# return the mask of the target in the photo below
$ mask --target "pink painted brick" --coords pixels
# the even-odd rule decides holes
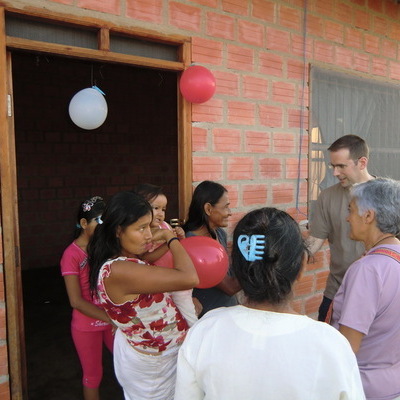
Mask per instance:
[[[219,152],[239,152],[241,148],[241,131],[233,129],[220,129],[216,128],[218,129],[213,129],[212,134],[213,147],[214,151]]]
[[[171,25],[178,27],[178,28],[195,32],[200,32],[201,16],[202,11],[200,7],[189,6],[181,3],[173,2],[169,2],[169,21]]]
[[[282,127],[283,123],[283,111],[281,107],[270,106],[266,105],[259,105],[259,117],[261,125],[271,127]]]
[[[280,5],[278,10],[278,20],[280,25],[287,28],[295,30],[300,31],[300,30],[302,26],[302,11],[299,10],[292,7],[287,7],[283,5]]]
[[[267,185],[260,184],[257,184],[253,185],[243,185],[243,206],[258,205],[266,205],[267,199]]]
[[[261,19],[268,22],[275,22],[275,9],[277,5],[276,2],[272,1],[264,0],[252,0],[252,16],[256,18]]]
[[[121,9],[120,0],[110,0],[106,1],[90,0],[78,0],[76,5],[80,8],[88,9],[102,12],[110,14],[119,15],[121,11]]]
[[[270,138],[271,136],[269,132],[247,131],[245,133],[245,151],[253,153],[268,153],[270,150]]]
[[[264,40],[265,34],[263,25],[243,20],[238,20],[238,40],[243,43],[251,45],[260,47],[264,47]]]
[[[259,52],[259,72],[267,75],[271,75],[277,77],[283,77],[283,70],[284,62],[282,57],[268,52]]]
[[[353,66],[353,50],[351,49],[340,46],[335,46],[334,50],[335,54],[335,56],[336,64],[341,66],[345,68],[351,69]]]
[[[364,34],[365,46],[365,50],[367,53],[371,53],[375,55],[379,55],[380,53],[381,45],[380,38],[370,34],[366,33]]]
[[[221,157],[198,157],[194,156],[193,159],[193,181],[214,180],[218,181],[222,179],[223,165],[223,161]]]
[[[283,154],[293,154],[295,151],[295,135],[292,133],[274,133],[272,137],[273,145],[273,151],[274,153]]]
[[[372,59],[371,69],[371,73],[375,75],[378,75],[383,77],[387,77],[388,75],[388,60],[381,57],[377,57]]]
[[[337,42],[335,43],[343,44],[344,40],[344,26],[341,24],[331,21],[326,21],[325,24],[325,38],[330,41]]]
[[[350,27],[346,27],[345,32],[345,39],[344,43],[346,47],[351,47],[359,49],[361,49],[363,45],[363,33],[361,30],[354,28]]]
[[[239,203],[239,190],[238,185],[225,185],[223,186],[227,189],[229,198],[230,206],[231,209],[238,207]]]
[[[254,57],[253,50],[251,49],[233,45],[228,45],[228,49],[227,60],[228,68],[241,70],[248,71],[253,71],[254,67]]]
[[[228,122],[232,124],[249,125],[254,125],[255,121],[255,111],[256,105],[253,103],[242,102],[236,101],[229,101],[227,107],[228,105]]]
[[[273,82],[272,87],[272,100],[275,102],[283,103],[288,104],[294,104],[295,102],[295,87],[292,83],[282,82]]]
[[[365,72],[369,72],[370,60],[370,56],[366,54],[359,53],[355,53],[354,56],[354,63],[353,68],[358,71]]]
[[[244,75],[242,79],[243,81],[243,96],[246,98],[252,99],[267,100],[268,83],[267,79],[259,78],[252,76]]]
[[[254,175],[254,162],[253,158],[249,157],[230,157],[227,161],[227,178],[233,180],[251,179]]]
[[[275,50],[287,53],[290,51],[290,33],[281,29],[277,29],[269,27],[267,27],[266,34],[266,45],[268,49]]]
[[[197,37],[192,38],[192,58],[193,62],[206,63],[217,65],[221,65],[223,57],[222,53],[223,49],[223,46],[221,42],[213,40],[209,40]]]
[[[138,1],[130,0],[126,0],[126,15],[131,18],[156,23],[161,23],[163,19],[163,0],[136,0]]]
[[[207,35],[230,40],[234,40],[235,21],[232,17],[225,15],[212,12],[208,12],[206,20],[207,26]]]
[[[238,74],[232,73],[225,71],[213,71],[214,76],[216,80],[216,94],[220,94],[232,96],[239,96],[239,78]]]
[[[259,173],[261,178],[270,178],[270,179],[274,178],[279,179],[283,177],[282,174],[283,169],[282,164],[282,160],[278,158],[263,158],[259,160]]]
[[[314,44],[314,52],[315,58],[316,60],[328,63],[333,63],[334,59],[333,54],[333,45],[329,43],[322,41],[315,41]]]
[[[223,122],[223,100],[213,98],[208,101],[204,103],[198,104],[192,104],[192,121],[203,122]]]
[[[273,204],[283,204],[287,203],[289,204],[293,202],[294,198],[294,185],[290,183],[281,183],[273,185],[272,190],[272,194]]]
[[[249,6],[247,1],[239,0],[222,0],[222,9],[227,12],[244,16],[248,16],[248,12]]]
[[[192,150],[195,151],[206,151],[207,149],[207,129],[205,129],[198,127],[192,127]]]
[[[294,158],[290,158],[285,160],[286,164],[286,173],[285,178],[288,179],[306,179],[308,175],[308,160],[306,159],[301,159],[300,162],[300,166],[299,163],[299,159]]]

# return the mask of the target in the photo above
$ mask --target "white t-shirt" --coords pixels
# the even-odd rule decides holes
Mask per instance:
[[[175,400],[353,400],[361,400],[365,399],[356,359],[347,340],[337,331],[326,323],[315,321],[305,316],[256,310],[239,305],[210,311],[191,328],[179,352]]]

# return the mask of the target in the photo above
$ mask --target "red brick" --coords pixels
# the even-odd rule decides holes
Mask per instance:
[[[192,121],[207,122],[222,122],[223,118],[223,104],[222,100],[217,99],[213,99],[201,104],[192,104]]]
[[[77,7],[87,9],[103,12],[105,13],[119,15],[120,13],[120,0],[110,0],[106,1],[90,0],[78,0],[77,3]]]
[[[238,185],[224,185],[224,186],[227,190],[231,209],[236,208],[238,205],[239,190]]]
[[[69,5],[74,3],[74,0],[50,0],[50,1],[62,4],[67,4]]]
[[[267,26],[266,35],[266,45],[268,49],[275,50],[287,53],[291,52],[290,51],[290,36],[289,32],[279,29],[272,28]]]
[[[335,19],[342,23],[349,25],[353,24],[352,23],[353,12],[352,7],[342,1],[340,1],[340,2],[336,4],[336,8]]]
[[[273,82],[272,87],[272,99],[274,102],[290,104],[294,104],[295,102],[295,88],[293,84],[292,83],[284,82]]]
[[[282,127],[283,117],[283,113],[282,108],[278,107],[263,105],[259,105],[259,116],[261,125],[271,127]]]
[[[400,15],[400,11],[397,3],[393,2],[386,1],[384,5],[384,11],[385,15],[396,20],[398,19]]]
[[[0,383],[0,398],[3,400],[10,400],[11,398],[9,382],[8,379],[6,382]]]
[[[259,185],[244,185],[243,188],[243,205],[245,206],[256,205],[265,205],[267,200],[267,185],[257,184]]]
[[[359,53],[355,53],[354,56],[354,63],[353,68],[358,71],[365,72],[369,72],[370,58],[370,56],[365,54]]]
[[[333,5],[331,0],[318,0],[315,4],[315,9],[317,13],[328,17],[333,18],[334,14],[335,8]]]
[[[283,57],[269,53],[259,52],[259,61],[260,65],[259,68],[259,72],[268,75],[272,75],[278,77],[283,77]]]
[[[397,57],[397,42],[388,39],[384,39],[383,37],[382,42],[382,48],[381,46],[382,56],[383,56],[387,58],[396,59]]]
[[[246,1],[240,0],[222,0],[222,6],[223,10],[227,12],[245,16],[249,15],[248,14],[248,6]]]
[[[371,29],[370,16],[371,15],[369,11],[365,11],[360,9],[355,9],[354,12],[354,26],[358,28],[360,28],[366,31],[370,31]]]
[[[206,151],[207,149],[207,130],[199,127],[192,127],[192,150],[195,151]]]
[[[363,32],[358,29],[350,27],[346,27],[345,32],[345,39],[344,43],[346,47],[352,47],[354,48],[361,49],[363,45]]]
[[[396,22],[393,22],[390,28],[391,28],[388,32],[388,37],[393,40],[398,41],[400,36],[400,24]]]
[[[202,9],[198,7],[190,6],[183,4],[175,2],[169,2],[169,20],[170,24],[177,27],[181,29],[197,32],[201,31],[200,30],[201,16]]]
[[[192,60],[193,62],[213,64],[214,65],[222,65],[222,52],[223,48],[222,43],[214,40],[209,40],[197,37],[192,38]]]
[[[264,27],[260,24],[258,24],[243,20],[238,20],[238,40],[243,43],[251,45],[260,47],[264,47],[264,36],[265,38]]]
[[[287,183],[281,183],[279,184],[273,185],[273,204],[277,204],[292,203],[294,199],[294,189],[293,184]]]
[[[288,179],[306,179],[308,176],[308,160],[306,159],[301,159],[300,162],[300,168],[299,165],[299,160],[297,159],[289,158],[291,159],[286,159],[286,174],[285,178]]]
[[[307,80],[308,78],[308,69],[307,65],[304,64],[304,62],[293,59],[289,59],[287,62],[287,78],[290,79],[303,79],[305,76]]]
[[[333,54],[333,45],[329,43],[321,41],[315,41],[314,44],[314,55],[316,60],[328,63],[333,63],[334,59]]]
[[[209,12],[206,19],[207,23],[207,35],[229,40],[233,40],[234,38],[235,21],[232,17],[225,15]]]
[[[253,153],[268,153],[270,148],[270,135],[268,132],[246,131],[245,134],[245,151]]]
[[[255,121],[255,104],[251,103],[242,102],[234,101],[230,101],[228,104],[228,122],[232,124],[250,125],[254,125]]]
[[[317,313],[321,304],[323,295],[322,294],[316,294],[312,296],[307,298],[305,302],[305,308],[304,310],[306,314],[310,316],[314,314],[317,318]]]
[[[239,152],[241,147],[241,134],[240,130],[228,129],[213,129],[212,133],[213,147],[214,151],[219,152]]]
[[[228,49],[227,60],[228,68],[249,71],[253,71],[254,67],[254,59],[253,50],[233,45],[228,45]]]
[[[279,24],[284,27],[295,30],[300,31],[300,30],[302,26],[302,12],[299,10],[292,7],[287,7],[283,5],[280,5],[279,10]]]
[[[163,19],[162,17],[163,5],[163,0],[136,0],[138,1],[131,0],[127,0],[126,5],[126,15],[131,18],[156,23],[161,23]]]
[[[299,314],[303,315],[304,313],[303,303],[302,299],[295,299],[290,301],[290,305],[293,310]]]
[[[348,69],[351,69],[353,65],[353,50],[351,49],[339,46],[335,46],[334,50],[336,63],[338,65]]]
[[[305,128],[308,120],[308,111],[305,109],[289,109],[288,112],[288,127],[291,128],[301,128],[301,127]]]
[[[273,151],[274,153],[285,154],[293,154],[295,150],[295,141],[294,134],[290,133],[274,133],[272,138],[273,140]]]
[[[382,36],[386,36],[387,32],[390,31],[390,26],[391,22],[387,20],[387,19],[380,16],[373,16],[373,32],[377,34]]]
[[[232,157],[227,160],[227,179],[237,180],[248,179],[253,178],[254,174],[254,160],[249,157]]]
[[[314,287],[314,275],[302,275],[300,279],[295,282],[293,287],[294,295],[297,296],[310,295],[313,293]]]
[[[381,13],[383,12],[383,4],[382,0],[368,0],[368,8],[376,12]]]
[[[274,1],[262,0],[252,0],[252,15],[253,17],[261,19],[268,22],[275,22],[275,12],[276,4]]]
[[[325,38],[330,41],[337,42],[335,43],[343,44],[344,40],[344,26],[341,24],[331,21],[326,21],[325,24]]]
[[[309,37],[304,40],[304,36],[292,34],[291,37],[291,51],[293,55],[296,55],[304,58],[304,56],[307,58],[312,59],[313,57],[313,53],[314,41],[313,39]]]
[[[324,22],[322,18],[311,14],[307,14],[307,33],[320,38],[324,28]]]
[[[327,270],[325,271],[317,272],[316,275],[316,285],[315,289],[318,290],[324,290],[326,286],[326,282],[329,274],[329,270]]]
[[[387,77],[388,75],[388,60],[381,57],[377,57],[372,59],[371,69],[371,73],[374,75],[382,76],[383,77]]]
[[[273,178],[278,179],[282,178],[282,163],[281,159],[275,158],[261,158],[263,159],[259,159],[259,173],[261,178]]]
[[[231,73],[224,71],[213,71],[217,83],[216,86],[216,94],[220,94],[232,96],[239,96],[239,83],[238,85],[239,78],[237,74]]]
[[[214,180],[218,181],[222,179],[223,161],[221,157],[198,157],[194,156],[193,159],[193,181]]]
[[[376,55],[380,54],[381,45],[380,40],[380,38],[370,34],[366,33],[364,34],[365,46],[365,50],[367,53],[371,53]]]
[[[243,81],[243,96],[246,98],[252,99],[267,100],[268,82],[266,79],[254,77],[252,76],[244,75],[242,79]]]
[[[217,8],[218,4],[218,0],[190,0],[191,2],[204,6],[212,8]]]
[[[398,62],[391,61],[390,63],[389,61],[389,77],[392,79],[400,80],[400,63]]]

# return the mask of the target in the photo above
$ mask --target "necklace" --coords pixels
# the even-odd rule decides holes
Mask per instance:
[[[374,243],[370,248],[370,249],[374,247],[378,244],[382,242],[384,240],[389,238],[393,238],[396,236],[394,235],[388,235],[390,236],[386,236],[383,238]]]

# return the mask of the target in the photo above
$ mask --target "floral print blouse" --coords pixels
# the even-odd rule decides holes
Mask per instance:
[[[158,353],[182,343],[189,328],[187,323],[173,301],[169,293],[140,294],[137,299],[120,304],[113,303],[107,294],[104,284],[104,279],[108,277],[112,271],[112,263],[116,261],[123,260],[131,261],[137,263],[148,264],[141,260],[123,257],[119,257],[105,262],[101,268],[99,274],[97,289],[101,304],[104,308],[110,318],[123,333],[130,345],[144,351],[151,353]]]

